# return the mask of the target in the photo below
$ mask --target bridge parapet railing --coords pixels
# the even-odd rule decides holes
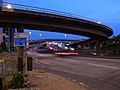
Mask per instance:
[[[19,9],[29,11],[38,12],[52,14],[62,16],[74,18],[79,19],[87,20],[100,24],[105,25],[109,27],[109,26],[102,22],[100,22],[96,20],[86,17],[78,15],[65,12],[54,10],[42,8],[31,6],[24,5],[11,3],[6,2],[2,2],[2,6],[1,6],[4,10],[7,9],[8,4],[9,6],[10,4],[13,9],[14,12],[14,9]]]

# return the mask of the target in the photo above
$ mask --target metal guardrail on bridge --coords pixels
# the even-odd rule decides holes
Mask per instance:
[[[28,6],[24,5],[11,3],[7,2],[2,2],[1,6],[2,5],[1,7],[4,9],[7,9],[7,7],[9,4],[12,8],[14,13],[14,9],[20,9],[29,11],[38,12],[52,14],[62,16],[69,17],[73,18],[86,20],[94,22],[99,24],[108,26],[109,28],[109,26],[102,22],[89,18],[88,18],[74,14],[69,13],[55,10],[48,9],[31,6]]]

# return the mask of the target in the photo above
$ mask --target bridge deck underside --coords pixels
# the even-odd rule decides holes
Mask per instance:
[[[40,13],[22,10],[14,10],[14,12],[2,11],[0,11],[0,26],[3,27],[12,27],[16,28],[18,27],[22,27],[26,29],[41,30],[54,32],[58,32],[72,34],[81,35],[93,38],[106,38],[112,35],[113,33],[111,29],[109,27],[102,25],[97,24],[93,22],[87,21],[81,19],[77,19],[61,16],[54,15],[50,14]]]

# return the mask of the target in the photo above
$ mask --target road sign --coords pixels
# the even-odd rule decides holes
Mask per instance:
[[[14,46],[27,46],[28,44],[28,33],[15,33],[14,36]]]

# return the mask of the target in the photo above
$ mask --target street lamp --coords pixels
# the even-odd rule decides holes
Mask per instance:
[[[12,9],[12,6],[9,4],[5,7],[10,10]]]
[[[39,36],[42,36],[42,34],[39,34]]]
[[[101,22],[96,22],[99,24],[101,24]]]
[[[30,36],[32,33],[33,32],[29,32]]]
[[[7,4],[5,7],[4,9],[3,7],[3,11],[8,11],[12,12],[13,10],[13,8],[11,4]]]
[[[29,35],[29,39],[30,39],[32,32],[27,32],[29,33],[28,37]]]

